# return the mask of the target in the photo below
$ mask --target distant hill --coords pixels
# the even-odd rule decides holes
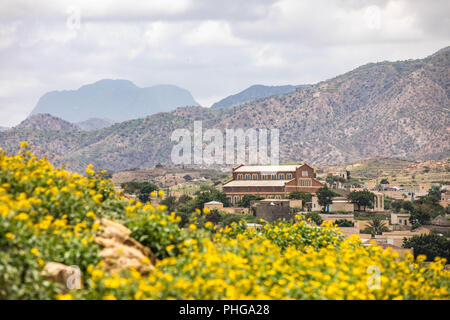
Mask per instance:
[[[450,156],[450,69],[450,50],[443,51],[423,59],[390,62],[370,63],[333,78],[302,89],[249,102],[235,108],[215,109],[198,107],[184,107],[165,113],[160,113],[143,118],[122,122],[100,130],[90,131],[46,131],[16,128],[0,133],[0,146],[8,152],[17,152],[20,141],[26,140],[33,144],[32,150],[40,156],[47,156],[55,165],[66,164],[67,168],[80,171],[90,163],[100,168],[117,171],[132,168],[153,168],[158,162],[170,167],[170,156],[173,144],[170,139],[172,132],[180,127],[192,130],[193,120],[203,120],[203,128],[216,128],[223,132],[228,128],[278,128],[280,132],[280,161],[284,163],[301,159],[312,165],[347,163],[358,159],[374,157],[385,157],[419,161],[445,158]]]
[[[303,88],[309,85],[302,85],[296,86],[290,85],[278,86],[274,86],[254,85],[236,94],[227,97],[215,103],[210,107],[213,109],[223,109],[231,107],[240,105],[245,103],[254,101],[258,99],[269,97],[275,95],[283,94],[288,93],[294,91],[298,88]]]
[[[49,114],[36,114],[29,117],[13,128],[16,130],[24,129],[47,130],[64,130],[66,131],[71,130],[80,130],[80,128],[73,124],[69,122],[53,116]]]
[[[81,122],[75,123],[82,130],[89,131],[102,129],[110,126],[117,122],[114,121],[109,119],[94,118],[92,118]]]
[[[371,157],[373,158],[360,159],[351,163],[321,167],[317,170],[319,178],[325,179],[328,172],[333,171],[342,171],[346,170],[350,171],[352,178],[356,178],[366,182],[371,182],[378,183],[382,178],[386,178],[392,185],[401,186],[422,183],[450,183],[450,158],[446,158],[438,160],[429,160],[421,162],[408,161],[403,159],[393,158]]]
[[[44,94],[39,100],[31,115],[42,113],[48,113],[63,119],[74,123],[84,121],[93,118],[107,118],[116,121],[123,121],[143,117],[157,113],[170,111],[182,106],[193,106],[198,104],[187,90],[178,87],[173,85],[159,85],[143,88],[138,87],[130,81],[126,80],[114,80],[106,79],[87,85],[83,86],[77,90],[54,91]]]

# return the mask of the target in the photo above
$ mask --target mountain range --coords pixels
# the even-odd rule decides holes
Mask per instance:
[[[245,103],[236,107],[221,109],[204,108],[199,106],[181,107],[169,112],[163,112],[143,118],[121,122],[100,130],[89,131],[67,130],[42,130],[26,128],[16,128],[0,133],[0,147],[10,152],[17,152],[19,141],[26,140],[33,144],[32,150],[40,156],[46,156],[56,165],[66,164],[67,168],[81,171],[90,163],[97,167],[116,171],[132,168],[150,168],[159,163],[170,165],[170,156],[173,144],[169,139],[174,129],[182,128],[192,129],[194,120],[203,120],[203,128],[216,128],[223,131],[228,128],[278,128],[280,132],[280,162],[303,161],[316,165],[344,163],[363,158],[378,156],[417,160],[439,159],[450,156],[450,50],[446,48],[423,59],[389,62],[369,63],[337,77],[291,92],[272,96]],[[112,118],[107,112],[103,117]]]
[[[259,99],[268,97],[276,95],[288,93],[294,91],[299,88],[307,87],[310,85],[300,85],[296,86],[290,85],[278,86],[274,86],[254,85],[236,94],[231,95],[215,103],[210,107],[213,109],[223,109],[232,107],[236,106]]]
[[[78,127],[82,130],[89,131],[102,129],[110,126],[117,122],[114,121],[106,118],[90,118],[90,119],[83,121],[75,123],[77,127]]]
[[[147,116],[160,112],[170,111],[182,106],[192,106],[199,105],[194,99],[189,91],[173,85],[159,85],[143,88],[136,86],[133,82],[126,80],[118,80],[104,79],[89,85],[85,85],[76,90],[53,91],[45,94],[40,98],[35,108],[32,110],[31,115],[42,113],[47,113],[70,122],[80,122],[95,118],[106,118],[116,121],[123,121]]]

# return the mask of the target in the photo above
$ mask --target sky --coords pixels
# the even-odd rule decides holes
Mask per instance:
[[[273,85],[310,84],[328,79],[370,62],[390,61],[423,58],[450,44],[450,1],[446,0],[319,0],[129,0],[125,1],[95,0],[68,1],[64,0],[1,0],[0,5],[0,126],[14,126],[27,117],[42,95],[52,90],[73,90],[101,79],[127,79],[142,87],[160,84],[173,84],[187,89],[202,106],[207,107],[221,99],[255,84]]]

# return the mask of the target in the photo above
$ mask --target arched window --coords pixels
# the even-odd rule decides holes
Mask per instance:
[[[258,180],[258,175],[257,174],[253,174],[253,180]]]
[[[284,174],[280,174],[280,176],[279,174],[280,180],[284,180]]]
[[[290,180],[291,178],[292,180],[292,174],[287,174],[286,177],[286,179]]]
[[[242,180],[242,174],[238,174],[238,180]]]

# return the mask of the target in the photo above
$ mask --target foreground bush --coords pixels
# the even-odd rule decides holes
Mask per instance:
[[[218,229],[210,220],[200,229],[193,222],[184,229],[177,227],[180,219],[173,213],[166,212],[166,207],[125,200],[113,191],[112,183],[88,167],[86,177],[54,168],[45,160],[39,160],[27,151],[25,142],[20,155],[10,157],[0,153],[0,299],[190,299],[360,299],[448,299],[449,271],[443,270],[445,259],[437,258],[428,265],[424,264],[425,257],[400,257],[395,253],[376,246],[364,247],[356,237],[344,240],[332,224],[311,225],[300,216],[298,222],[263,223],[260,229],[246,228],[245,224],[234,224]],[[121,222],[131,229],[133,237],[150,248],[160,260],[149,274],[144,275],[132,268],[119,273],[108,273],[104,268],[95,239],[99,231],[98,218],[107,218]],[[83,288],[63,294],[61,287],[44,279],[41,274],[44,265],[51,261],[78,266],[83,273]]]

